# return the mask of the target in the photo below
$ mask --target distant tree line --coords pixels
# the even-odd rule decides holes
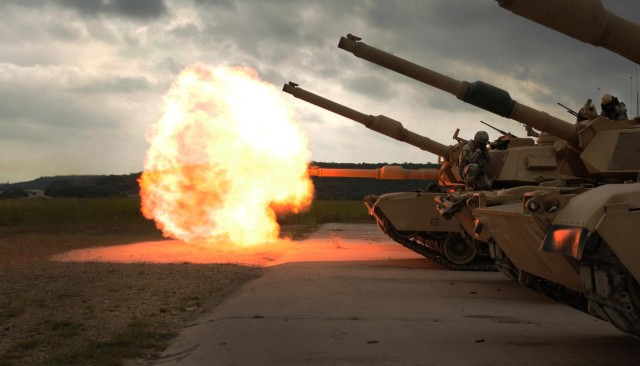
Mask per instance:
[[[28,192],[23,189],[19,188],[14,188],[6,190],[0,192],[0,199],[1,199],[23,198],[28,197]]]
[[[44,191],[44,196],[55,197],[106,197],[135,195],[139,193],[139,188],[137,180],[142,173],[136,173],[124,175],[92,176],[68,176],[42,177],[32,181],[10,184],[6,184],[0,185],[0,198],[19,198],[28,196],[27,190],[35,190]]]
[[[139,194],[139,186],[137,180],[141,177],[141,172],[124,175],[92,176],[68,176],[42,177],[32,181],[0,185],[0,198],[19,198],[28,196],[26,190],[42,190],[47,197],[108,197],[134,195]],[[316,199],[325,200],[359,200],[368,195],[373,194],[378,195],[384,193],[425,189],[430,181],[410,180],[399,181],[391,180],[380,180],[365,178],[337,178],[311,177],[314,185]],[[311,162],[311,164],[323,168],[364,169],[376,169],[386,165],[400,165],[407,169],[438,168],[438,164],[426,164],[406,163],[400,164],[374,163],[347,163]]]
[[[61,179],[52,181],[44,191],[45,196],[54,197],[109,197],[118,196],[135,195],[139,193],[139,187],[137,181],[141,174],[131,174],[129,175],[120,175],[98,176],[91,180],[83,182],[71,179]]]

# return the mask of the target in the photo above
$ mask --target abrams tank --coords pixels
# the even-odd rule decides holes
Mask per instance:
[[[481,192],[440,197],[444,206],[443,215],[473,211],[473,228],[464,227],[472,235],[485,237],[491,244],[494,257],[508,269],[505,273],[525,285],[611,323],[623,331],[640,337],[640,247],[636,244],[640,233],[640,155],[636,149],[640,144],[640,130],[634,121],[612,121],[602,116],[575,123],[567,122],[514,101],[506,91],[480,81],[471,83],[456,80],[366,45],[352,35],[341,38],[339,46],[357,56],[398,72],[455,95],[458,99],[504,117],[513,119],[560,139],[562,143],[554,143],[558,171],[578,179],[559,179],[534,186],[524,186],[492,192]],[[499,4],[523,16],[530,16],[540,23],[551,26],[579,39],[604,46],[638,63],[640,28],[605,11],[598,0],[578,3],[574,1],[506,1]],[[584,27],[580,16],[574,24],[565,26],[561,10],[566,13],[591,14],[589,19],[602,19],[601,27]],[[608,39],[609,34],[617,35],[616,40]],[[597,33],[591,37],[586,35],[592,30]]]
[[[631,127],[623,127],[608,120],[595,119],[584,124],[575,134],[578,140],[572,144],[582,151],[583,160],[598,162],[589,171],[607,176],[616,171],[621,178],[627,170],[629,179],[620,184],[601,184],[580,194],[561,195],[557,198],[543,192],[526,192],[517,214],[519,224],[526,215],[535,220],[542,233],[530,233],[527,237],[530,241],[535,242],[541,251],[562,256],[575,266],[582,290],[587,298],[588,312],[613,324],[622,330],[638,337],[640,333],[640,249],[637,244],[640,231],[640,159],[637,149],[640,140],[636,117],[635,121],[626,121]],[[640,64],[640,26],[617,16],[604,9],[600,0],[583,1],[578,8],[568,1],[559,1],[547,4],[532,2],[502,0],[499,5],[515,13],[587,43],[603,47]],[[497,235],[510,235],[499,221],[505,216],[491,212],[491,206],[476,209],[480,221],[494,221],[488,226]],[[537,205],[564,198],[563,206],[552,210]],[[589,27],[579,26],[589,19]]]
[[[494,265],[481,258],[476,262],[476,256],[485,257],[488,250],[484,237],[474,238],[466,233],[473,231],[473,220],[470,214],[459,214],[455,220],[466,228],[462,231],[431,230],[431,225],[417,224],[418,220],[415,215],[431,217],[435,208],[432,199],[443,193],[442,189],[457,190],[464,188],[464,183],[460,177],[457,164],[460,148],[466,141],[457,137],[457,130],[453,137],[458,143],[449,146],[437,142],[404,128],[401,122],[382,115],[374,116],[365,114],[300,88],[298,84],[291,82],[284,85],[283,90],[298,98],[358,122],[370,129],[437,155],[442,163],[440,169],[432,173],[441,188],[429,191],[413,192],[403,192],[367,197],[365,203],[384,232],[396,241],[409,248],[452,269],[463,270],[482,270],[493,269]],[[530,138],[518,138],[509,134],[509,143],[490,150],[491,161],[485,168],[495,187],[509,187],[534,184],[561,179],[572,180],[575,176],[566,174],[559,170],[557,150],[553,145],[559,140],[547,135],[542,142],[537,144]],[[407,61],[399,59],[394,66],[402,67]],[[434,220],[434,225],[440,225],[442,220]]]
[[[444,220],[437,210],[434,197],[443,193],[442,187],[434,183],[439,179],[438,169],[423,169],[411,170],[396,166],[384,166],[378,169],[334,169],[311,166],[308,170],[309,176],[326,177],[341,177],[404,180],[410,179],[432,181],[425,190],[409,192],[396,192],[379,195],[369,195],[364,197],[364,203],[370,215],[374,217],[380,229],[394,241],[434,261],[454,270],[467,270],[490,271],[496,270],[495,264],[490,258],[487,246],[464,235],[457,220]]]
[[[437,214],[433,197],[442,193],[442,188],[434,191],[400,192],[376,196],[365,197],[365,204],[383,232],[402,245],[426,257],[455,270],[495,270],[494,262],[488,260],[487,247],[475,242],[472,238],[463,235],[457,222],[448,223]],[[408,130],[398,121],[382,115],[370,116],[300,88],[296,83],[290,82],[284,85],[283,90],[298,98],[362,124],[372,130],[439,156],[443,160],[438,170],[425,170],[422,174],[429,180],[437,180],[440,186],[454,189],[465,187],[454,165],[461,143],[449,146],[437,142]],[[388,168],[369,172],[346,171],[347,175],[360,177],[366,175],[389,179],[392,175],[399,178],[414,172],[405,170],[392,170]],[[320,175],[338,174],[336,170],[317,170],[311,174]],[[426,217],[432,218],[425,222]]]

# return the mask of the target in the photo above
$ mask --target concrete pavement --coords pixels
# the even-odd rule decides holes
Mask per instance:
[[[331,225],[325,226],[308,240],[340,240],[340,248],[327,246],[327,251],[348,250],[351,244],[377,246],[381,258],[367,261],[339,261],[339,252],[326,256],[336,258],[336,261],[286,263],[268,268],[264,276],[249,283],[210,313],[200,317],[195,324],[185,329],[158,361],[158,365],[508,365],[640,365],[640,342],[604,322],[552,301],[505,279],[498,273],[450,271],[425,259],[409,255],[395,256],[397,248],[372,225]]]

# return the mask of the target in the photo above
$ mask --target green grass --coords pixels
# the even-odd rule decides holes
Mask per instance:
[[[119,197],[115,198],[94,198],[74,199],[70,198],[52,199],[22,199],[0,200],[0,236],[7,240],[0,240],[0,257],[10,261],[16,258],[32,257],[45,258],[57,253],[84,247],[89,243],[93,246],[113,245],[116,240],[120,244],[163,239],[162,233],[157,229],[153,221],[145,219],[140,211],[140,199],[136,197]],[[309,210],[296,214],[282,214],[278,216],[278,221],[281,226],[281,236],[297,240],[302,239],[317,229],[318,225],[329,222],[374,223],[362,201],[314,201]]]
[[[117,198],[92,198],[76,199],[72,198],[50,199],[20,199],[0,200],[0,226],[49,225],[110,224],[134,220],[145,221],[140,211],[140,198],[115,197]]]
[[[140,212],[140,202],[139,198],[116,197],[118,198],[82,198],[74,199],[70,198],[52,199],[22,199],[0,200],[0,227],[33,226],[89,226],[94,225],[105,226],[123,224],[141,224],[147,221]],[[372,222],[362,201],[314,201],[311,207],[308,211],[297,214],[283,214],[278,217],[279,223],[285,225],[292,224],[315,225],[330,222]]]
[[[368,213],[362,201],[342,201],[314,201],[309,211],[296,214],[287,214],[278,216],[278,222],[283,225],[292,224],[315,225],[331,222],[350,223],[357,223],[374,222],[372,218]]]

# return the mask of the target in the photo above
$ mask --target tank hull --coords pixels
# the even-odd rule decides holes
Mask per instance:
[[[492,271],[497,270],[489,255],[488,245],[463,234],[460,224],[457,220],[446,220],[439,213],[434,199],[440,192],[417,191],[419,192],[398,192],[375,196],[366,196],[364,202],[369,212],[375,219],[382,231],[395,241],[416,252],[451,269],[460,270]]]
[[[557,287],[550,292],[544,287],[533,288],[558,300],[573,304],[585,304],[577,307],[592,315],[607,321],[624,331],[640,338],[640,247],[638,240],[640,236],[640,183],[627,184],[610,184],[571,193],[554,190],[545,193],[531,192],[523,194],[521,202],[482,206],[473,209],[474,215],[490,233],[492,240],[507,256],[515,269],[513,278],[527,287],[532,279],[541,279],[549,283],[562,286],[563,293],[558,296]]]
[[[580,280],[576,268],[564,257],[540,251],[540,246],[546,235],[549,226],[522,212],[522,203],[510,204],[476,209],[474,213],[489,231],[491,236],[507,256],[519,270],[562,285],[577,292],[581,290]]]

